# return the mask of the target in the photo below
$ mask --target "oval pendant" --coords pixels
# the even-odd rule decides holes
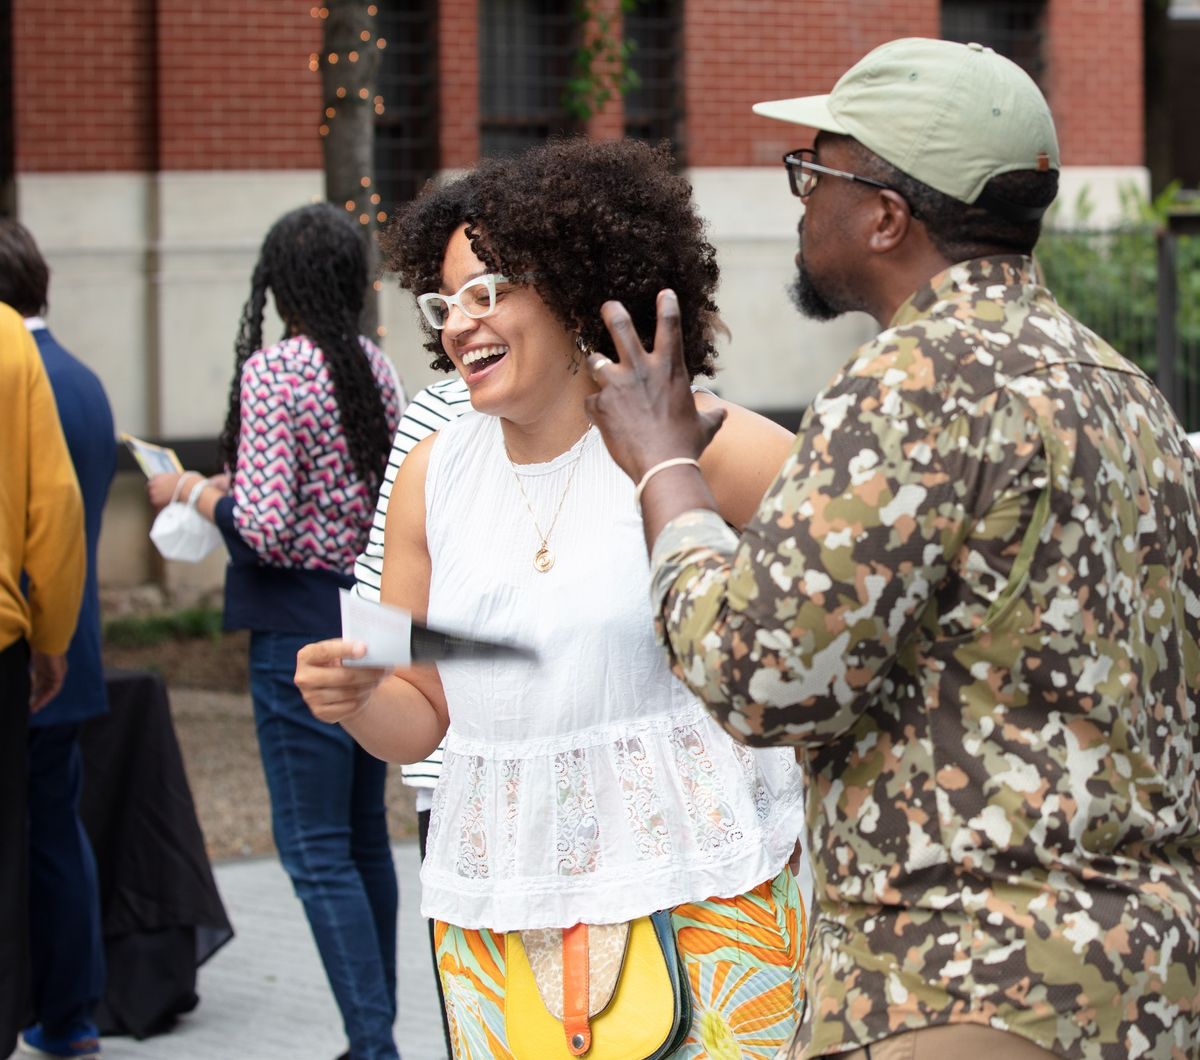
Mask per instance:
[[[553,553],[544,545],[536,552],[533,562],[534,567],[540,572],[548,572],[553,566],[555,561]]]

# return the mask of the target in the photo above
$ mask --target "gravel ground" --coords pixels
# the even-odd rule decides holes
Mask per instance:
[[[182,688],[170,689],[172,714],[210,859],[217,860],[273,853],[268,798],[257,746],[249,694]],[[386,798],[390,831],[394,839],[416,835],[412,790],[401,784],[398,767],[389,770]]]
[[[144,648],[105,648],[105,661],[108,666],[158,670],[167,682],[175,727],[210,859],[214,861],[273,853],[269,803],[256,741],[246,674],[245,635],[227,635],[218,639],[172,642]],[[386,799],[391,837],[406,838],[417,834],[412,789],[401,784],[398,767],[389,770]]]

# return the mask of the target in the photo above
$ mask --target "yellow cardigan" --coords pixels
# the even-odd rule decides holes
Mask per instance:
[[[75,629],[83,590],[86,560],[82,500],[53,395],[40,355],[20,315],[5,305],[0,305],[0,651],[24,637],[34,650],[50,654],[65,653]],[[23,570],[28,575],[28,600],[21,592],[20,577]]]

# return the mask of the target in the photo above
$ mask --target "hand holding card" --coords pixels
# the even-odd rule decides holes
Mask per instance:
[[[509,644],[486,641],[428,627],[413,621],[411,613],[402,609],[366,600],[346,590],[340,592],[343,639],[362,642],[367,648],[364,657],[343,659],[343,665],[350,667],[401,667],[451,660],[512,658],[510,659],[536,660],[536,654],[529,649]]]

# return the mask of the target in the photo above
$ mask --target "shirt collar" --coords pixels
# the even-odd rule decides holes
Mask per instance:
[[[47,325],[44,319],[40,316],[36,316],[25,317],[24,320],[25,325],[30,332],[47,329]]]
[[[930,315],[934,306],[943,301],[957,301],[964,294],[976,294],[982,289],[995,286],[1024,288],[1041,283],[1033,259],[1023,255],[998,255],[972,259],[958,263],[932,277],[908,298],[898,309],[889,324],[889,328],[899,327]]]

